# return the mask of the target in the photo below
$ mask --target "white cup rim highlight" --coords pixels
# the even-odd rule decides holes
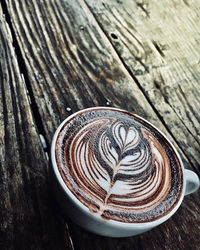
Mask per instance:
[[[174,146],[168,138],[155,126],[145,119],[135,114],[125,110],[119,108],[107,107],[100,106],[98,107],[92,107],[80,110],[67,117],[58,127],[54,134],[51,146],[51,161],[53,170],[56,177],[60,185],[63,190],[67,195],[69,199],[85,213],[94,218],[96,221],[103,222],[112,226],[123,229],[124,228],[129,229],[133,228],[134,229],[141,229],[147,227],[154,227],[166,221],[177,211],[181,204],[183,200],[185,192],[186,185],[186,181],[184,175],[184,170],[183,163],[180,156],[178,152]],[[161,216],[161,217],[151,221],[147,222],[136,222],[138,223],[116,221],[111,219],[109,220],[105,219],[98,215],[94,213],[89,211],[88,207],[87,207],[82,203],[79,200],[70,190],[65,183],[58,169],[56,161],[55,152],[55,147],[57,138],[60,131],[65,124],[74,117],[84,112],[89,111],[100,110],[110,110],[128,113],[142,120],[151,126],[160,133],[160,135],[164,137],[171,147],[179,160],[182,172],[182,176],[183,180],[182,189],[179,199],[176,204],[174,208],[165,215]]]

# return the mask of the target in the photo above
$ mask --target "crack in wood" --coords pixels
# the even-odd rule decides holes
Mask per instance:
[[[189,1],[188,0],[184,0],[182,1],[186,4],[184,5],[190,6]]]
[[[163,57],[165,56],[160,45],[155,41],[152,41],[152,42],[154,45],[159,54]]]
[[[144,12],[147,17],[150,17],[150,13],[147,9],[147,4],[143,2],[136,2],[136,5]]]

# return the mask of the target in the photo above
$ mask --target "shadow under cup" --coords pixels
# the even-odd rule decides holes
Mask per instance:
[[[182,162],[178,153],[169,140],[154,126],[142,118],[136,115],[123,110],[112,108],[97,107],[83,110],[72,115],[62,122],[58,128],[54,136],[51,149],[51,154],[52,166],[50,170],[55,193],[58,202],[71,219],[81,226],[92,232],[102,235],[114,237],[121,237],[135,235],[146,231],[160,224],[165,221],[174,214],[182,202],[185,191],[186,182],[184,176],[184,170]]]

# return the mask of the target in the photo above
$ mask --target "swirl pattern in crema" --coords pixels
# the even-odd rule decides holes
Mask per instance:
[[[99,215],[106,219],[110,219],[125,222],[131,222],[135,223],[152,221],[165,215],[174,208],[181,196],[182,190],[182,170],[178,158],[169,143],[154,127],[137,116],[124,111],[100,108],[95,110],[86,110],[71,118],[62,128],[57,138],[55,151],[58,168],[63,179],[69,189],[79,201],[87,207],[90,211]]]

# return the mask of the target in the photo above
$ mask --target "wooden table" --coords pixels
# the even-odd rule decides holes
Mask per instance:
[[[1,0],[0,5],[0,201],[0,249],[14,249],[18,250],[41,249],[110,249],[182,249],[200,249],[200,207],[199,192],[187,196],[176,214],[165,223],[151,231],[135,237],[115,239],[93,235],[77,226],[62,214],[52,195],[50,182],[48,178],[48,153],[53,134],[59,123],[69,115],[80,109],[93,106],[111,106],[133,111],[147,119],[163,131],[172,141],[181,154],[186,167],[200,174],[200,42],[200,0],[194,0],[47,0]],[[47,144],[41,142],[42,135]]]

